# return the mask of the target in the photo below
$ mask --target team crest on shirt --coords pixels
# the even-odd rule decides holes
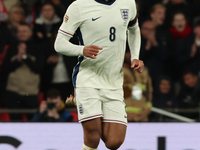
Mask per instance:
[[[65,15],[64,20],[65,23],[67,23],[69,19],[69,16],[67,15]]]
[[[122,18],[126,23],[128,21],[129,15],[129,9],[121,9],[121,11],[120,9]]]

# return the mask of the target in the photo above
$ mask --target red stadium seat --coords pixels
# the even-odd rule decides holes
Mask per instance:
[[[0,121],[4,121],[9,122],[10,121],[10,117],[9,113],[1,113],[0,116]],[[6,108],[0,108],[1,109],[8,109]]]
[[[5,56],[8,48],[9,48],[9,45],[5,45],[2,53],[0,53],[0,69],[1,71],[1,67]]]
[[[78,116],[77,112],[70,112],[70,113],[73,117],[73,122],[78,122]]]
[[[40,91],[39,94],[38,98],[39,104],[39,106],[44,99],[44,93]]]

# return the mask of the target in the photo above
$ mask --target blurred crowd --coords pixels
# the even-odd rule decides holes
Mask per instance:
[[[37,121],[72,121],[72,114],[64,112],[64,100],[73,93],[72,77],[73,68],[77,62],[77,57],[69,57],[56,53],[54,49],[54,42],[59,28],[62,22],[66,10],[73,0],[0,0],[0,108],[8,108],[12,109],[19,108],[39,108],[38,112],[34,115],[30,114],[26,115],[28,120]],[[127,45],[124,64],[124,92],[125,102],[127,106],[128,121],[143,122],[153,120],[154,116],[148,117],[152,106],[160,108],[198,108],[200,105],[200,79],[199,81],[200,62],[200,0],[136,0],[138,13],[137,13],[141,31],[142,45],[141,43],[140,59],[143,60],[146,67],[143,73],[139,74],[130,69],[130,54],[128,44]],[[184,116],[195,119],[199,118],[198,113],[185,113]],[[16,114],[10,114],[11,120],[20,120],[22,115]],[[79,44],[78,39],[75,34],[71,41],[73,44]]]

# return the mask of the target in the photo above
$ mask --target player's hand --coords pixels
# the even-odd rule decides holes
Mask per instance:
[[[136,70],[140,73],[142,73],[144,68],[144,65],[143,61],[136,59],[134,59],[131,63],[131,68],[135,68],[133,69]]]
[[[102,50],[103,48],[98,46],[92,45],[88,45],[90,46],[85,46],[83,51],[83,55],[90,58],[95,59],[97,56],[99,52],[99,50]]]

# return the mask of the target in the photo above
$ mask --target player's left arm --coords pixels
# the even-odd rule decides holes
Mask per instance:
[[[133,1],[131,0],[131,6],[132,6],[131,10],[133,11],[132,14],[130,21],[128,25],[128,41],[130,49],[131,55],[131,68],[135,68],[133,69],[136,70],[140,73],[143,71],[144,65],[143,61],[139,60],[139,56],[141,44],[141,38],[140,29],[138,23],[137,15],[137,11],[135,2],[133,3],[132,3]]]
[[[128,35],[128,41],[130,49],[131,55],[131,68],[135,68],[133,69],[136,70],[140,73],[143,71],[144,65],[143,61],[139,60],[139,56],[141,44],[141,40],[140,27],[139,29],[137,18],[134,18],[136,19],[129,23],[129,25],[130,25],[128,29],[129,30]]]

